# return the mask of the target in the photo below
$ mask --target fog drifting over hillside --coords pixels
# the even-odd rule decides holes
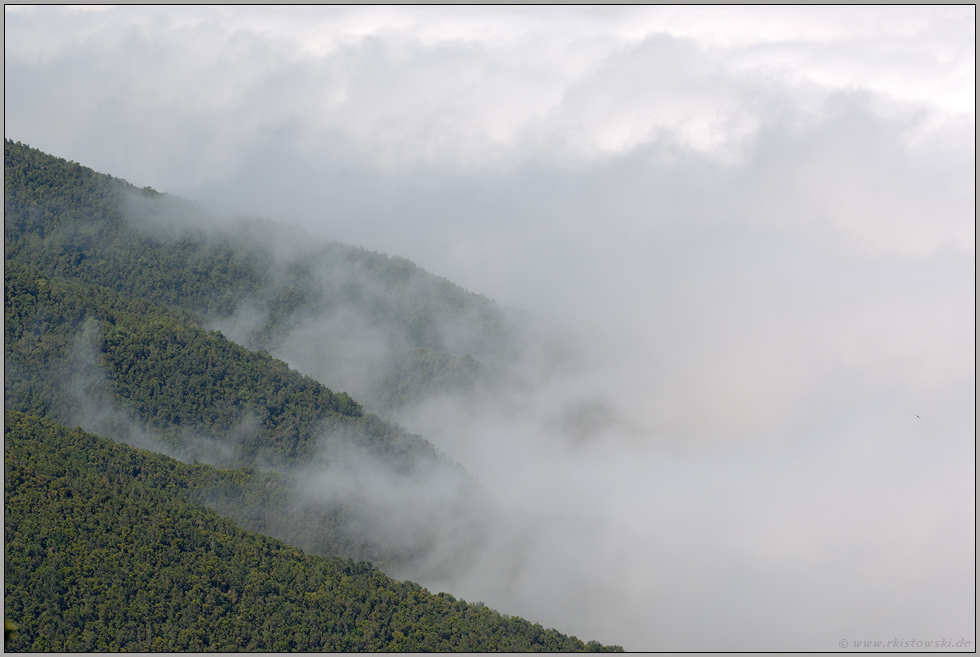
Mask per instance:
[[[5,9],[5,136],[128,180],[237,212],[290,222],[312,234],[411,259],[426,270],[527,313],[544,334],[560,335],[575,355],[559,367],[530,348],[517,366],[529,387],[485,399],[436,398],[395,418],[464,465],[517,530],[499,537],[463,576],[421,583],[579,636],[638,650],[835,650],[840,640],[975,639],[975,9],[971,7],[458,9],[454,8],[217,8]],[[294,341],[289,363],[305,371]]]

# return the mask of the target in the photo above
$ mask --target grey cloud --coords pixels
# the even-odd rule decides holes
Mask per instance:
[[[202,181],[213,183],[235,174],[244,161],[261,158],[266,150],[284,147],[312,165],[334,156],[347,166],[432,168],[439,172],[512,166],[531,159],[551,163],[616,156],[665,133],[699,149],[731,148],[773,118],[771,107],[819,102],[828,93],[854,87],[854,80],[807,82],[812,63],[823,61],[829,45],[811,38],[783,39],[784,48],[804,50],[794,65],[802,77],[777,65],[786,54],[704,46],[693,36],[670,36],[671,20],[640,21],[648,32],[644,39],[618,37],[608,26],[594,32],[572,19],[570,37],[539,25],[525,35],[521,29],[531,17],[505,17],[499,31],[519,34],[511,40],[453,32],[453,22],[435,21],[446,36],[412,36],[422,23],[409,11],[409,27],[345,35],[332,22],[347,26],[346,12],[302,14],[331,46],[320,51],[307,47],[312,34],[291,35],[300,17],[283,27],[260,11],[225,16],[191,12],[171,18],[164,10],[118,10],[66,18],[64,9],[10,16],[7,32],[31,34],[40,46],[27,39],[8,45],[5,69],[9,89],[24,89],[23,100],[6,108],[17,124],[44,126],[39,146],[63,152],[70,150],[97,165],[125,152],[129,143],[152,153],[138,173],[151,179],[143,182],[167,189]],[[852,67],[882,54],[846,50],[854,42],[845,40],[834,52],[846,52]],[[952,84],[928,52],[917,55],[935,79]],[[101,142],[89,145],[77,141],[81,134],[97,134]],[[873,64],[857,82],[876,79]],[[897,46],[882,48],[892,62]],[[197,153],[193,161],[179,161],[186,152]],[[577,15],[556,13],[559,23]],[[932,20],[947,29],[953,20]],[[366,23],[385,19],[365,14]]]
[[[493,15],[506,39],[423,37],[412,16],[389,28],[334,40],[320,54],[297,56],[288,31],[223,30],[220,16],[191,29],[178,21],[133,28],[105,46],[52,36],[68,29],[59,17],[49,28],[55,48],[44,58],[6,57],[7,135],[124,177],[228,210],[289,221],[308,236],[277,246],[284,262],[308,242],[325,237],[408,258],[430,271],[527,313],[522,357],[511,363],[516,384],[466,395],[437,395],[398,412],[396,420],[435,443],[481,481],[496,531],[450,570],[435,568],[443,553],[406,576],[576,634],[637,649],[832,650],[845,639],[965,634],[973,631],[975,294],[974,119],[956,107],[973,55],[960,17],[867,9],[849,26],[835,12],[732,14],[744,32],[726,32],[724,15],[701,9],[701,15],[627,14],[600,19],[661,25],[626,38],[612,30],[534,45],[542,19]],[[390,335],[353,312],[303,318],[281,344],[279,356],[345,390],[342,379],[365,388],[388,354]],[[244,333],[264,316],[260,300],[224,329]],[[377,487],[378,518],[397,517],[396,491]],[[44,31],[31,18],[8,15],[7,29]],[[433,510],[450,547],[466,544],[449,523]],[[81,22],[99,35],[110,23],[90,15]],[[412,500],[439,495],[439,487],[411,490]],[[571,53],[580,58],[562,67],[550,61]],[[562,14],[561,25],[579,25],[580,16]]]

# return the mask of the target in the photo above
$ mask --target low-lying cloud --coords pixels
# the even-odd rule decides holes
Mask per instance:
[[[637,10],[341,9],[329,11],[117,9],[87,15],[40,9],[6,13],[5,104],[8,136],[116,175],[234,212],[266,216],[303,227],[310,242],[333,239],[401,257],[523,313],[518,354],[496,385],[428,396],[390,415],[461,463],[486,493],[485,537],[450,569],[423,562],[401,576],[588,638],[640,650],[833,650],[844,639],[974,638],[975,522],[975,41],[973,8],[699,8]],[[338,389],[368,388],[391,351],[392,335],[354,309],[306,316],[283,336],[276,355]],[[269,311],[258,301],[221,328],[244,335]],[[468,537],[463,523],[442,526],[444,559]],[[283,237],[280,263],[303,249]],[[378,501],[379,519],[398,508]]]

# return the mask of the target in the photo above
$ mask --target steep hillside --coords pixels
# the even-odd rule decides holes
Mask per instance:
[[[369,564],[308,555],[279,541],[244,530],[193,501],[214,485],[239,486],[248,474],[183,463],[14,412],[5,412],[5,614],[18,628],[6,649],[16,651],[284,651],[288,650],[375,651],[572,651],[614,649],[582,641],[444,594],[433,595],[413,583],[394,581]]]
[[[226,467],[272,469],[282,474],[273,497],[224,496],[205,500],[249,529],[270,534],[317,554],[367,559],[388,568],[424,561],[449,533],[471,548],[486,530],[475,482],[425,440],[364,411],[348,394],[331,390],[262,351],[251,351],[202,326],[208,317],[231,311],[262,286],[278,284],[270,251],[223,236],[167,236],[165,227],[142,232],[133,225],[131,194],[173,202],[192,213],[193,205],[134,188],[125,183],[9,141],[5,142],[5,407],[81,427],[112,439],[163,452],[188,462],[196,460]],[[415,346],[416,368],[392,364],[395,393],[413,394],[421,384],[453,375],[455,362],[471,362]],[[395,276],[382,267],[376,276]]]
[[[192,204],[131,185],[7,140],[5,144],[5,408],[31,413],[175,456],[224,466],[273,468],[283,473],[279,497],[261,501],[226,498],[220,510],[250,529],[265,532],[315,553],[368,559],[390,568],[428,555],[449,527],[467,527],[467,541],[478,541],[484,529],[473,524],[476,489],[463,470],[440,455],[428,442],[368,413],[345,392],[334,392],[262,351],[251,351],[202,326],[215,318],[227,318],[259,299],[279,309],[265,318],[264,335],[272,335],[312,307],[337,301],[321,289],[348,290],[339,296],[371,309],[378,321],[393,327],[418,315],[432,325],[451,308],[482,301],[445,281],[419,273],[411,263],[337,245],[323,246],[324,261],[309,253],[282,265],[259,240],[191,230],[184,215],[200,211]],[[400,345],[404,358],[391,358],[379,380],[391,391],[378,397],[405,401],[438,386],[465,385],[484,367],[468,356],[459,358],[414,344]],[[171,229],[162,218],[148,224],[146,215],[156,212],[184,227]],[[453,501],[421,504],[440,490]],[[329,269],[332,275],[309,278],[313,266]],[[330,488],[318,483],[326,474],[338,472]],[[369,286],[370,294],[357,293],[357,282]],[[384,486],[366,486],[368,480],[385,482]]]
[[[601,647],[387,577],[367,560],[388,571],[438,577],[467,566],[494,528],[494,516],[475,481],[431,444],[374,414],[347,392],[336,392],[317,380],[321,372],[340,382],[351,376],[376,410],[388,410],[448,391],[479,390],[503,370],[476,357],[507,361],[510,335],[506,317],[494,303],[424,272],[408,261],[331,243],[291,244],[262,222],[204,229],[201,208],[5,140],[4,402],[5,406],[5,615],[20,628],[9,647],[16,650],[577,650]],[[318,354],[302,373],[268,352],[291,350]]]
[[[413,499],[392,493],[366,498],[347,485],[315,496],[305,493],[311,478],[332,471],[356,472],[418,489],[451,487],[455,504],[440,506],[437,522],[462,525],[479,497],[471,479],[426,441],[367,414],[347,394],[333,392],[268,355],[249,351],[218,334],[186,324],[186,315],[143,301],[133,300],[105,288],[40,275],[36,269],[8,261],[5,273],[5,407],[83,426],[118,441],[139,444],[189,461],[198,460],[227,467],[272,468],[283,473],[280,495],[270,498],[222,497],[221,511],[250,529],[265,532],[319,554],[340,555],[392,565],[418,558],[440,538],[432,516],[406,507]],[[404,516],[418,520],[413,532],[387,538],[381,517],[400,512]],[[481,531],[475,527],[470,534],[477,541]]]
[[[87,355],[104,375],[112,400],[132,410],[180,453],[190,449],[188,434],[207,434],[225,448],[211,457],[235,464],[252,464],[260,457],[282,466],[311,459],[318,435],[337,432],[354,437],[377,453],[435,453],[431,445],[364,414],[360,406],[345,393],[335,393],[266,354],[253,352],[225,339],[222,334],[197,328],[183,314],[97,286],[56,278],[46,278],[33,268],[9,261],[5,269],[5,402],[9,408],[34,411],[70,422],[81,413],[85,395],[96,391],[79,389],[88,382],[74,382],[71,377],[84,369]]]
[[[310,373],[321,377],[341,369],[344,378],[354,380],[351,389],[375,411],[388,411],[430,394],[469,387],[493,373],[482,361],[504,361],[513,349],[508,321],[499,306],[442,278],[432,276],[405,259],[308,238],[262,221],[221,223],[197,205],[147,188],[139,189],[125,182],[5,139],[5,259],[36,267],[42,274],[92,284],[189,313],[193,323],[203,327],[219,327],[230,337],[246,347],[274,352],[287,348],[291,334],[312,324],[329,330],[317,334],[322,369]],[[370,348],[378,355],[375,367],[366,366],[364,352]],[[355,361],[348,357],[353,347],[358,353]]]

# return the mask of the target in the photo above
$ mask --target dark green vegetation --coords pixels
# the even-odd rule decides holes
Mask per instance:
[[[458,467],[441,457],[430,444],[367,413],[348,394],[333,392],[263,352],[250,351],[199,325],[206,285],[189,285],[182,269],[192,256],[172,260],[181,249],[112,225],[124,222],[122,211],[103,210],[101,221],[81,220],[85,232],[62,218],[73,210],[65,200],[111,197],[113,187],[132,193],[123,183],[8,142],[5,147],[8,161],[34,163],[27,169],[35,175],[20,189],[42,189],[43,204],[9,204],[5,227],[9,244],[34,244],[35,248],[8,248],[5,269],[5,407],[87,428],[114,439],[150,447],[188,461],[196,459],[229,467],[268,465],[288,475],[275,498],[225,503],[221,510],[250,529],[266,532],[312,552],[371,560],[389,567],[419,558],[438,538],[423,531],[400,536],[397,543],[383,537],[379,517],[393,512],[370,500],[354,499],[341,493],[309,503],[297,489],[304,476],[296,470],[346,464],[352,453],[370,456],[380,473],[391,478],[449,476],[465,500],[472,485]],[[120,263],[128,253],[135,261],[149,260],[144,277],[125,276],[123,264],[85,267],[101,250],[78,251],[75,240],[104,232],[115,236],[102,240]],[[254,260],[247,252],[186,240],[182,249],[190,254],[209,249],[211,268],[237,272],[248,268],[227,263]],[[154,303],[151,298],[179,298],[185,291],[199,302],[185,302],[198,313]],[[77,177],[83,189],[109,187],[105,194],[63,193]],[[111,282],[105,271],[118,271],[124,292],[88,281]],[[7,188],[12,188],[19,169],[8,166]],[[429,358],[452,358],[418,347]],[[89,215],[101,207],[88,200]],[[401,383],[419,369],[402,372]],[[46,274],[36,267],[48,259]],[[463,510],[446,508],[450,518]],[[24,233],[15,230],[19,216]]]
[[[220,335],[180,321],[180,316],[144,301],[131,300],[104,288],[41,276],[31,268],[8,261],[5,272],[5,406],[69,424],[84,424],[116,440],[142,443],[188,460],[197,459],[226,466],[251,468],[261,461],[285,473],[275,495],[248,498],[221,496],[221,511],[250,529],[266,532],[319,554],[339,554],[391,565],[417,558],[434,537],[385,544],[371,521],[378,512],[364,501],[337,495],[299,506],[303,467],[322,467],[349,457],[352,450],[370,454],[380,470],[392,478],[439,475],[457,480],[463,496],[470,485],[464,473],[443,458],[429,443],[367,414],[346,393],[334,393],[269,356],[244,349]]]
[[[5,140],[5,614],[17,627],[10,647],[16,650],[153,649],[294,650],[518,650],[599,648],[506,616],[390,579],[363,559],[387,568],[418,562],[442,542],[444,526],[478,544],[482,533],[480,491],[464,471],[424,440],[372,414],[345,392],[335,392],[268,354],[297,325],[330,312],[355,313],[387,336],[389,360],[368,386],[380,411],[441,391],[469,387],[496,371],[470,355],[506,358],[508,333],[502,312],[492,302],[423,272],[409,262],[335,244],[310,247],[282,261],[257,233],[236,234],[188,227],[202,211],[192,204],[106,176]],[[223,321],[237,323],[244,346],[209,328]],[[84,426],[111,441],[62,426]]]
[[[5,141],[5,258],[35,267],[43,276],[68,278],[183,311],[200,327],[237,319],[235,339],[248,348],[274,351],[289,331],[309,319],[352,315],[378,333],[389,351],[384,367],[357,392],[378,412],[389,410],[431,393],[470,386],[489,373],[479,359],[504,359],[510,352],[508,322],[501,309],[489,300],[425,272],[407,260],[334,243],[325,243],[292,234],[288,257],[277,257],[273,246],[284,233],[284,228],[253,220],[209,232],[199,227],[211,223],[198,205],[147,188],[139,189],[125,182],[10,141]]]
[[[259,455],[280,464],[310,460],[318,434],[342,432],[375,452],[435,456],[433,448],[418,437],[399,432],[368,414],[347,393],[335,393],[268,355],[247,350],[216,333],[195,327],[185,315],[99,287],[58,278],[44,278],[36,269],[8,261],[5,268],[5,406],[67,421],[81,411],[70,375],[84,368],[86,356],[92,358],[107,378],[107,390],[179,450],[183,431],[203,432],[218,441],[234,442],[236,430],[249,418],[256,430],[236,444],[225,460],[251,465]]]
[[[5,412],[5,614],[17,620],[18,629],[7,650],[89,651],[93,650],[162,651],[186,650],[487,651],[600,650],[599,643],[588,643],[444,594],[433,595],[413,583],[395,581],[367,563],[308,555],[277,540],[245,530],[191,500],[199,498],[202,481],[226,481],[233,485],[245,474],[188,464],[14,412]]]

